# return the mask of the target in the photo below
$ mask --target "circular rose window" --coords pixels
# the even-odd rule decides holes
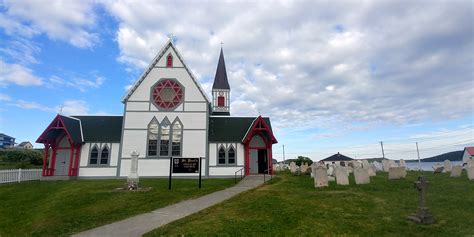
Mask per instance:
[[[169,79],[165,79],[156,83],[152,91],[152,97],[155,104],[158,108],[165,109],[171,109],[176,107],[182,102],[183,96],[183,89],[181,85],[177,81]]]

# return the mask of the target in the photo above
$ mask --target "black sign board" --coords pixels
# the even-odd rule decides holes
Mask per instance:
[[[201,188],[201,183],[202,175],[201,171],[202,161],[202,157],[198,158],[174,158],[170,157],[170,162],[169,183],[169,190],[171,190],[172,184],[172,173],[199,173],[199,188]]]
[[[173,165],[172,172],[175,173],[199,173],[200,158],[173,158]]]

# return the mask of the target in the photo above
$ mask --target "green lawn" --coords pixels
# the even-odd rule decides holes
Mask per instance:
[[[239,195],[226,202],[217,205],[148,233],[147,236],[210,236],[214,235],[231,236],[319,236],[324,235],[357,236],[470,236],[474,235],[474,182],[468,180],[465,173],[462,178],[451,178],[446,174],[439,174],[435,175],[430,172],[424,172],[430,182],[427,199],[428,204],[437,221],[433,226],[418,225],[406,220],[406,216],[417,209],[418,193],[413,186],[413,182],[417,179],[418,172],[409,172],[406,180],[388,180],[387,174],[379,174],[371,179],[371,184],[363,185],[355,185],[353,175],[349,186],[337,186],[333,181],[328,188],[317,190],[313,187],[313,180],[308,176],[292,176],[288,174],[281,174],[275,179],[266,185]]]
[[[87,180],[44,182],[39,181],[0,185],[0,236],[65,236],[106,224],[175,203],[187,199],[198,197],[233,185],[233,179],[217,179],[203,180],[202,189],[198,189],[197,180],[189,180],[177,179],[173,180],[173,189],[168,191],[168,179],[142,179],[140,183],[142,187],[153,187],[150,192],[118,192],[112,190],[122,187],[126,180]]]

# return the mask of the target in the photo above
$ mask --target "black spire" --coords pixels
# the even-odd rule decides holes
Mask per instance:
[[[218,64],[212,89],[229,89],[230,91],[230,87],[228,82],[225,64],[223,52],[222,47],[221,49]]]

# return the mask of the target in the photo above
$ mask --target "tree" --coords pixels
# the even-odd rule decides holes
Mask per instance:
[[[302,156],[298,156],[297,159],[289,159],[287,160],[288,164],[292,162],[293,161],[299,166],[303,164],[303,163],[307,163],[309,166],[314,162],[308,157]]]

